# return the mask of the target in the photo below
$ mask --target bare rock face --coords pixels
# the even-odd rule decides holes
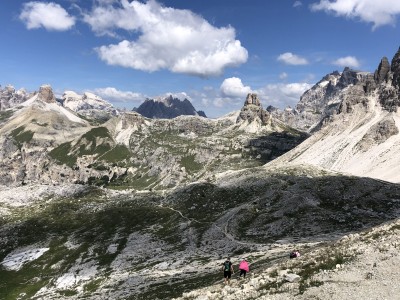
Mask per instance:
[[[379,90],[379,100],[383,108],[391,112],[396,112],[398,107],[400,104],[400,95],[399,90],[400,92],[400,48],[393,57],[390,70],[385,77],[385,81],[380,85]]]
[[[356,105],[361,104],[364,109],[368,109],[369,106],[369,102],[367,97],[366,96],[364,88],[360,85],[356,85],[349,87],[349,88],[346,93],[345,93],[339,97],[342,99],[338,109],[338,113],[352,113]]]
[[[255,94],[249,93],[246,98],[245,102],[237,119],[236,123],[243,122],[241,121],[247,120],[248,122],[252,122],[258,118],[264,126],[265,125],[266,125],[270,119],[270,115],[268,111],[264,110],[258,97],[257,94]]]
[[[370,129],[364,136],[361,141],[357,145],[358,149],[362,151],[366,151],[373,146],[377,144],[380,144],[386,141],[390,137],[399,133],[399,131],[393,118],[394,117],[387,117],[387,118],[379,122],[372,127]]]
[[[377,70],[376,70],[374,74],[374,78],[376,83],[379,84],[383,82],[387,79],[388,72],[390,71],[391,67],[387,58],[388,57],[384,57],[382,58]]]
[[[40,100],[47,103],[56,103],[56,100],[52,89],[50,85],[42,85],[39,90],[38,96],[38,100]]]
[[[391,71],[393,74],[393,76],[392,85],[397,88],[400,88],[400,47],[399,49],[395,55],[392,60],[391,67]]]

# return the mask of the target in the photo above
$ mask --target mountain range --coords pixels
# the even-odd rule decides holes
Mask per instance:
[[[170,111],[157,118],[160,107],[173,107],[178,100],[171,97],[143,102],[153,115],[147,117],[136,111],[119,111],[94,94],[67,92],[57,100],[50,86],[44,85],[36,93],[28,94],[8,86],[0,91],[0,183],[2,187],[0,199],[0,299],[310,299],[323,295],[329,299],[342,299],[330,295],[355,292],[349,284],[355,277],[361,288],[353,298],[370,298],[378,290],[389,299],[395,299],[398,287],[384,287],[380,276],[385,272],[390,279],[399,275],[388,263],[396,263],[396,250],[400,229],[398,221],[400,211],[399,136],[400,49],[390,61],[383,57],[374,74],[348,69],[328,74],[303,95],[294,109],[264,108],[256,94],[248,94],[241,110],[217,119],[209,119],[195,111],[188,100],[181,101],[190,108],[174,118]],[[250,262],[252,278],[244,281],[235,278],[230,287],[221,286],[222,274],[218,271],[226,255],[236,263],[245,255]],[[287,252],[299,247],[302,258],[289,261]],[[362,270],[366,274],[355,275],[355,270]],[[381,282],[382,286],[373,286],[372,282]],[[364,264],[363,255],[371,256]]]

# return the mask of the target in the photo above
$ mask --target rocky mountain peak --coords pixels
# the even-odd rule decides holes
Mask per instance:
[[[56,99],[53,92],[52,87],[49,85],[42,85],[39,90],[38,97],[37,99],[47,103],[56,103]]]
[[[256,120],[260,120],[262,124],[263,125],[265,125],[269,122],[270,118],[270,113],[266,110],[264,110],[259,99],[257,94],[251,93],[249,93],[246,98],[246,99],[237,119],[236,123],[239,123],[246,120],[250,123]]]
[[[258,97],[258,95],[253,93],[249,93],[246,98],[246,100],[244,104],[245,106],[248,105],[252,105],[261,106],[261,103]]]
[[[377,84],[379,84],[383,82],[383,81],[387,79],[388,72],[390,71],[391,67],[387,58],[388,57],[384,57],[382,58],[377,70],[376,70],[374,74],[374,78]]]

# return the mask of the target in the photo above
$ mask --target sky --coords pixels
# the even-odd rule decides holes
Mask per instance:
[[[43,1],[1,0],[0,6],[0,83],[2,87],[11,84],[17,89],[24,88],[28,91],[34,91],[44,84],[50,84],[57,96],[61,97],[65,90],[71,90],[81,94],[88,91],[97,94],[117,107],[130,110],[138,106],[147,98],[162,97],[171,94],[181,99],[188,98],[197,110],[203,110],[207,116],[214,118],[242,108],[247,92],[257,93],[264,107],[271,105],[280,108],[295,107],[302,94],[325,75],[336,70],[341,71],[347,66],[353,69],[374,72],[383,56],[387,56],[390,61],[400,46],[400,0],[269,0],[65,0]]]

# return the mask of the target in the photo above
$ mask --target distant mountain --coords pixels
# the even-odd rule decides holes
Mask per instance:
[[[215,120],[193,115],[183,115],[170,119],[149,119],[136,112],[126,112],[112,116],[113,110],[111,105],[94,95],[87,93],[81,96],[73,92],[65,92],[62,103],[57,101],[50,86],[45,85],[32,97],[14,109],[1,112],[2,124],[0,128],[0,164],[2,168],[0,184],[18,185],[22,183],[70,183],[111,184],[141,189],[173,187],[197,179],[211,178],[217,172],[262,165],[295,147],[308,136],[292,129],[273,117],[261,107],[257,95],[249,94],[240,113],[236,113],[231,116]],[[182,101],[168,96],[160,107],[173,106],[176,102],[190,104],[188,100]],[[112,118],[100,125],[92,120],[108,114]]]
[[[25,89],[21,89],[17,91],[16,91],[14,87],[10,85],[8,85],[2,89],[0,85],[0,111],[3,111],[9,108],[11,108],[27,100],[31,95],[27,93]]]
[[[165,98],[155,99],[146,99],[138,108],[133,109],[142,115],[148,118],[156,119],[160,119],[164,118],[167,119],[171,119],[183,115],[191,115],[196,116],[207,117],[203,111],[196,111],[191,102],[187,99],[181,100],[171,95]]]

